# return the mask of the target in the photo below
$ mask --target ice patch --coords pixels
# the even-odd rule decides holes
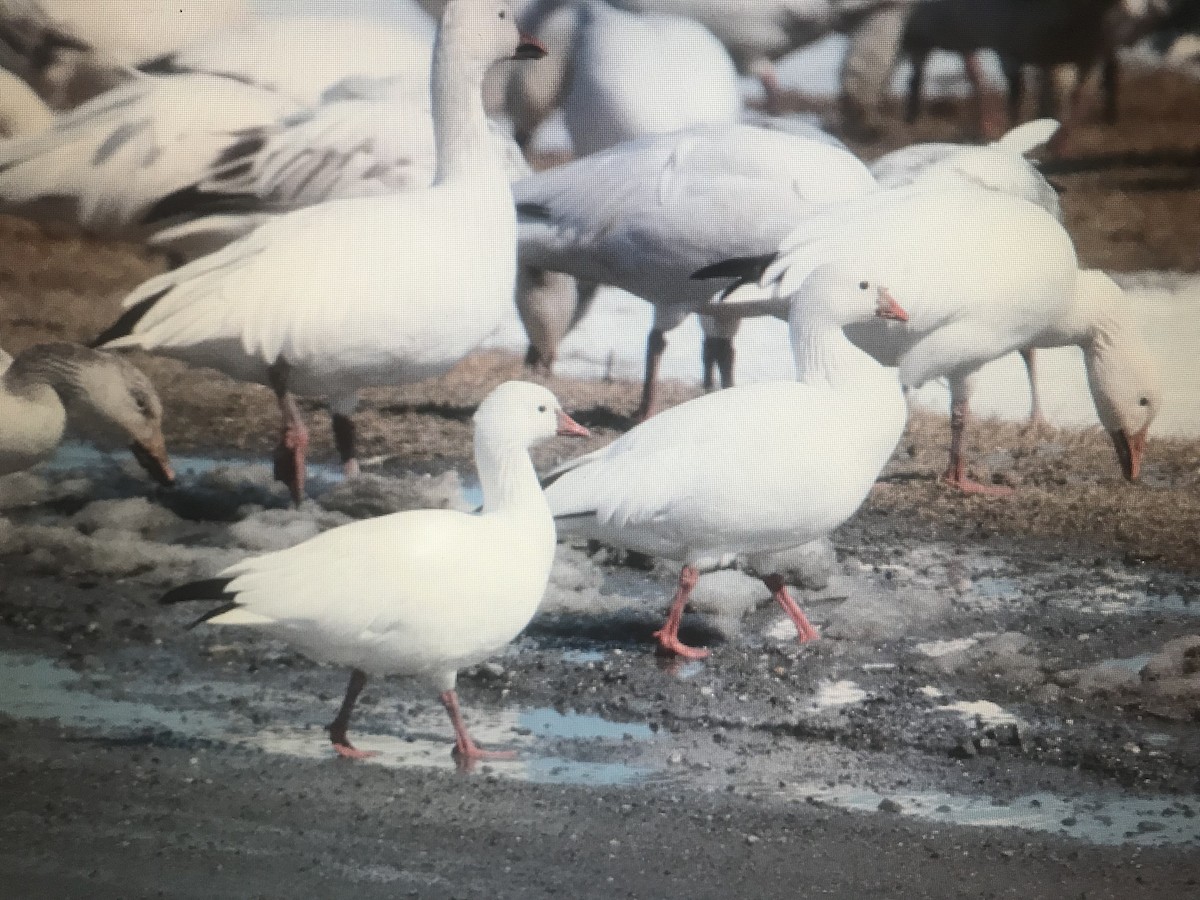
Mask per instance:
[[[1007,724],[1022,725],[1022,720],[1005,710],[997,704],[990,701],[983,700],[979,701],[957,701],[938,707],[936,711],[952,712],[960,715],[972,723],[977,723],[984,726],[990,726]]]
[[[978,640],[972,637],[967,638],[940,640],[920,643],[914,648],[920,653],[931,658],[937,658],[967,650],[977,644]]]
[[[818,684],[816,694],[810,704],[810,709],[818,711],[858,704],[865,700],[869,695],[854,682],[847,679],[837,681],[825,681]]]

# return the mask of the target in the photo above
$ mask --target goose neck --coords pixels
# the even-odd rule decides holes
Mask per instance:
[[[440,34],[434,51],[431,78],[431,97],[437,161],[435,184],[451,179],[499,170],[500,165],[493,148],[486,114],[483,107],[482,90],[485,68],[472,59],[463,59],[455,53],[453,44],[447,45]]]
[[[475,458],[483,495],[483,513],[488,514],[532,510],[550,516],[549,509],[527,449],[519,446],[493,444],[477,438],[475,445]]]
[[[50,344],[34,346],[17,356],[0,378],[8,391],[15,394],[28,394],[45,387],[53,389],[64,401],[78,396],[82,391],[81,385],[83,361],[77,352],[63,352],[63,346]]]
[[[850,341],[840,326],[834,323],[807,322],[793,322],[790,328],[797,379],[804,383],[825,384],[834,389],[851,388],[862,383],[875,381],[888,374],[878,362]]]

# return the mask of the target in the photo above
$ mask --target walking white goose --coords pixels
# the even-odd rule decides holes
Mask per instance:
[[[805,136],[739,125],[699,126],[672,134],[629,142],[557,168],[537,173],[515,183],[522,260],[532,266],[569,273],[582,281],[615,285],[655,305],[654,324],[648,339],[643,392],[637,415],[644,418],[653,410],[656,369],[666,345],[665,334],[710,299],[713,286],[691,279],[692,272],[715,260],[757,252],[776,245],[802,217],[827,204],[874,192],[877,184],[864,165],[845,150]],[[721,365],[723,382],[728,385],[732,367],[732,347],[727,334],[708,348]]]
[[[475,458],[485,499],[481,515],[445,510],[414,510],[366,520],[335,528],[292,548],[239,562],[215,578],[180,586],[162,597],[163,603],[197,600],[225,601],[195,622],[256,627],[290,643],[313,658],[353,669],[345,699],[329,731],[337,754],[356,759],[375,754],[355,749],[346,735],[353,706],[369,675],[399,674],[419,678],[435,686],[455,728],[457,757],[464,762],[501,755],[480,749],[470,737],[460,715],[455,687],[457,671],[494,655],[526,627],[543,598],[555,552],[555,526],[528,453],[530,446],[557,434],[586,436],[588,432],[568,417],[548,390],[525,382],[508,382],[494,389],[475,414]]]
[[[943,480],[967,492],[1006,493],[1004,489],[975,482],[966,476],[962,442],[969,413],[969,377],[986,362],[1031,344],[1068,315],[1077,294],[1078,271],[1074,247],[1060,224],[1041,208],[1012,196],[975,188],[949,188],[932,192],[916,187],[872,195],[806,218],[784,241],[776,254],[714,267],[715,274],[727,276],[741,270],[745,284],[728,297],[782,313],[788,297],[815,267],[832,260],[857,261],[866,266],[883,267],[889,286],[903,296],[910,319],[904,326],[879,327],[875,322],[848,327],[848,338],[883,364],[898,366],[902,384],[915,387],[942,375],[950,381],[952,400],[950,465]]]
[[[730,565],[742,554],[795,624],[802,642],[816,638],[816,632],[788,593],[781,576],[761,568],[773,553],[825,536],[856,511],[889,458],[906,424],[907,407],[896,377],[848,341],[841,326],[875,317],[905,321],[904,298],[865,266],[832,264],[820,267],[789,291],[789,327],[799,381],[738,386],[673,407],[646,421],[605,448],[567,463],[547,476],[546,496],[562,534],[577,534],[684,563],[667,621],[656,637],[663,652],[698,658],[708,653],[681,643],[677,634],[682,614],[701,571]]]
[[[348,472],[357,471],[352,415],[359,387],[405,383],[441,374],[474,349],[501,324],[512,307],[516,265],[515,218],[509,182],[494,147],[479,93],[489,65],[503,58],[536,58],[542,49],[521,39],[504,0],[454,0],[448,5],[436,41],[431,82],[438,169],[431,188],[394,195],[329,202],[285,215],[216,253],[147,282],[125,299],[126,313],[97,340],[107,347],[140,347],[216,368],[238,379],[269,384],[276,393],[283,418],[283,436],[275,457],[277,476],[288,484],[296,503],[303,497],[305,452],[309,438],[293,394],[330,396],[336,442]]]
[[[69,423],[87,437],[105,443],[128,441],[137,460],[161,484],[168,485],[175,481],[161,430],[162,404],[151,382],[143,373],[122,357],[67,343],[51,343],[32,346],[13,358],[0,350],[0,476],[23,470],[50,457],[58,446]]]

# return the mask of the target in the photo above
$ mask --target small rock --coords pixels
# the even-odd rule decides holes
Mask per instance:
[[[900,804],[890,798],[884,798],[879,804],[877,808],[879,811],[887,813],[898,813],[902,812],[903,808]]]

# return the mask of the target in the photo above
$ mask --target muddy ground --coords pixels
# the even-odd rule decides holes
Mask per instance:
[[[185,475],[174,492],[151,487],[128,462],[74,451],[56,467],[0,485],[0,897],[797,897],[1197,897],[1200,879],[1200,441],[1151,441],[1142,483],[1123,484],[1103,435],[983,422],[971,435],[976,474],[1017,487],[1013,500],[961,499],[932,477],[944,462],[945,420],[917,416],[864,510],[834,535],[833,548],[798,560],[791,580],[823,639],[801,648],[758,584],[733,572],[707,578],[683,638],[714,648],[708,662],[678,666],[655,659],[648,642],[672,591],[673,570],[594,547],[562,547],[544,610],[507,654],[459,679],[467,717],[483,743],[520,750],[521,760],[455,773],[448,754],[450,730],[431,694],[394,679],[369,685],[353,725],[358,745],[383,752],[369,764],[334,759],[323,731],[344,688],[345,673],[311,664],[282,645],[227,629],[183,631],[188,615],[156,606],[163,588],[358,516],[419,502],[470,505],[469,417],[498,379],[521,375],[518,359],[490,352],[432,383],[368,394],[360,424],[368,475],[358,486],[317,477],[312,500],[295,512],[259,464],[275,438],[276,412],[267,392],[163,360],[136,357],[157,382],[169,410],[167,437]],[[1059,168],[1069,225],[1087,263],[1123,270],[1197,267],[1196,90],[1167,75],[1133,75],[1120,128],[1087,127]],[[135,249],[0,220],[0,336],[12,352],[40,339],[86,339],[112,320],[124,292],[161,266]],[[628,425],[635,385],[545,379],[602,444]],[[958,136],[963,112],[952,106],[920,126],[922,139]],[[332,459],[325,415],[312,403],[314,459]],[[539,466],[587,447],[559,441],[538,454]],[[672,384],[671,403],[691,395]]]

